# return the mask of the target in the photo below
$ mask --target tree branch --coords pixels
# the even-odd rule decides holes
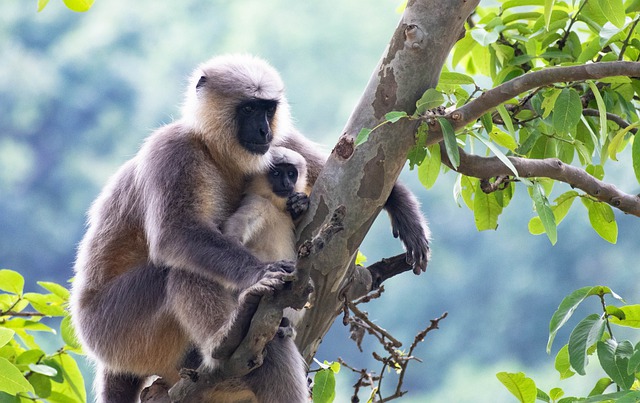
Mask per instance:
[[[346,206],[344,230],[311,259],[298,262],[298,267],[308,266],[315,286],[315,306],[307,312],[298,330],[297,342],[307,362],[311,361],[322,339],[341,310],[341,298],[344,286],[356,276],[368,276],[366,269],[358,269],[352,263],[358,248],[389,195],[406,161],[407,152],[414,144],[417,121],[401,120],[394,124],[384,125],[371,134],[367,142],[354,148],[352,143],[362,128],[372,128],[382,121],[386,113],[392,111],[414,111],[416,102],[426,90],[436,85],[442,67],[451,49],[462,33],[465,20],[478,4],[480,0],[451,0],[444,2],[429,0],[410,0],[382,58],[344,129],[342,135],[317,180],[311,193],[309,210],[298,227],[298,239],[310,239],[337,206]]]
[[[621,191],[613,185],[601,181],[579,168],[565,164],[557,158],[539,159],[528,159],[516,157],[508,157],[515,167],[521,177],[544,177],[554,179],[568,184],[572,187],[580,189],[597,200],[604,202],[626,213],[640,217],[640,196],[627,194]],[[503,175],[513,175],[509,168],[496,157],[484,157],[468,154],[460,148],[460,164],[456,171],[465,175],[483,179]],[[453,169],[442,143],[441,145],[442,163]]]
[[[629,126],[630,124],[619,116],[611,113],[606,112],[606,119],[616,123],[619,127],[623,129]],[[584,116],[589,116],[600,117],[600,114],[598,110],[589,108],[585,108],[582,112]],[[636,134],[638,128],[629,129],[631,133]]]
[[[574,66],[555,67],[527,73],[506,82],[492,89],[488,90],[472,101],[446,115],[446,116],[456,131],[479,118],[488,111],[526,91],[560,82],[570,82],[616,76],[640,77],[640,62],[614,61],[616,62],[603,62]],[[427,142],[427,146],[442,141],[442,134],[439,125],[431,125]]]

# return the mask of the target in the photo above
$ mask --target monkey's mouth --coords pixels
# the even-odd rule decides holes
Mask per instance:
[[[270,146],[270,142],[264,143],[242,142],[243,147],[248,151],[255,154],[265,154],[268,150]]]

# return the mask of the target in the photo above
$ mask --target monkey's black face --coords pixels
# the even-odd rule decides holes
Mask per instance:
[[[271,127],[272,120],[275,115],[278,103],[274,100],[250,100],[239,104],[236,114],[239,128],[238,133],[238,140],[243,147],[250,152],[256,154],[265,154],[268,150],[273,138]]]
[[[295,186],[298,176],[298,170],[294,165],[286,163],[280,163],[282,164],[277,164],[271,168],[268,177],[274,193],[280,197],[287,197],[294,193]]]

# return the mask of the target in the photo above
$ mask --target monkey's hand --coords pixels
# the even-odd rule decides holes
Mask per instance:
[[[302,214],[306,212],[309,206],[309,198],[305,193],[301,192],[297,192],[288,197],[286,205],[287,209],[291,216],[294,221],[302,215]]]
[[[392,226],[393,236],[400,239],[405,247],[406,251],[406,260],[408,264],[412,265],[414,274],[426,271],[427,264],[430,257],[430,252],[429,241],[427,235],[427,230],[422,227],[419,223],[413,222],[408,225],[401,220],[397,220],[398,216],[392,219]]]
[[[253,294],[262,295],[272,294],[276,291],[282,289],[286,283],[290,283],[296,279],[295,268],[295,262],[284,260],[263,264],[258,279],[246,290],[249,291],[250,289]]]
[[[283,317],[279,326],[279,328],[276,334],[277,338],[284,338],[286,337],[295,338],[296,334],[295,330],[292,325],[291,321],[286,317]]]
[[[406,250],[406,259],[408,264],[412,265],[415,275],[426,270],[427,264],[430,257],[429,238],[429,229],[426,221],[420,209],[419,202],[410,190],[400,183],[398,181],[393,188],[391,193],[385,205],[385,208],[391,220],[393,236],[401,240]]]

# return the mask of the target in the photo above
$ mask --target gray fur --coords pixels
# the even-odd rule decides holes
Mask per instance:
[[[202,353],[207,364],[215,365],[210,353],[235,315],[244,295],[268,293],[283,286],[294,267],[292,262],[268,264],[259,261],[237,241],[221,234],[218,227],[238,208],[248,176],[264,170],[268,165],[268,156],[249,152],[239,145],[235,109],[240,101],[257,98],[277,101],[279,106],[270,126],[275,140],[289,129],[291,125],[282,83],[276,71],[260,59],[239,55],[215,58],[196,69],[188,89],[182,118],[153,132],[136,156],[128,162],[111,178],[90,210],[87,231],[79,246],[70,306],[78,335],[89,355],[98,363],[99,401],[123,403],[137,400],[138,390],[143,379],[151,375],[159,375],[170,385],[179,379],[178,370],[194,344]],[[281,390],[283,399],[290,401],[286,392],[288,385],[273,386],[278,380],[259,375],[263,372],[269,374],[284,367],[298,367],[299,363],[285,352],[272,354],[269,364],[255,370],[247,382],[260,391]],[[257,396],[258,402],[267,402],[270,397]],[[196,89],[201,76],[207,79]]]

